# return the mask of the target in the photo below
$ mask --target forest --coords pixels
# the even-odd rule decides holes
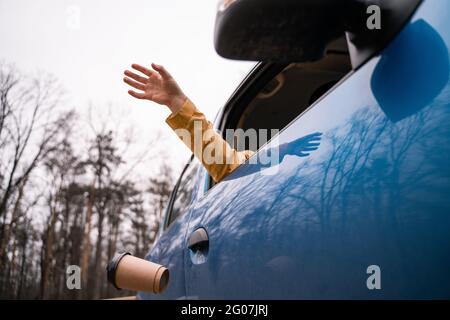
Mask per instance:
[[[100,299],[126,295],[130,292],[118,291],[106,281],[105,266],[117,251],[129,251],[136,256],[144,257],[149,250],[157,234],[164,209],[174,183],[173,169],[167,162],[157,166],[157,174],[142,172],[135,174],[138,167],[153,157],[147,148],[139,149],[131,130],[114,125],[107,119],[100,121],[94,117],[79,114],[76,109],[67,107],[59,81],[50,75],[29,76],[20,74],[13,66],[1,62],[0,67],[0,299]],[[81,290],[69,290],[66,284],[66,270],[71,264],[81,267]],[[156,137],[150,144],[162,143]]]

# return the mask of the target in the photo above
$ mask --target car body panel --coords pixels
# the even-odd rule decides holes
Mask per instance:
[[[171,272],[171,283],[163,298],[234,299],[348,299],[450,298],[450,116],[449,53],[450,41],[450,3],[437,0],[425,0],[409,23],[387,48],[348,77],[283,130],[271,143],[259,150],[256,163],[244,164],[206,193],[198,192],[188,212],[174,223],[161,237],[147,259],[168,265]],[[306,157],[287,155],[279,164],[263,165],[258,158],[266,153],[269,148],[284,143],[298,143],[297,149],[302,147],[300,138],[316,132],[322,133],[320,148]],[[196,263],[194,255],[185,247],[189,235],[198,227],[206,228],[209,236],[209,249],[201,263]],[[370,267],[374,265],[380,268],[381,289],[369,289]],[[200,170],[199,182],[205,180],[204,170]],[[141,294],[141,298],[155,298],[155,296]]]

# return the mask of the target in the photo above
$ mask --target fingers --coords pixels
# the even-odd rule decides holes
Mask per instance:
[[[138,64],[132,64],[132,68],[141,72],[149,77],[150,77],[155,74],[154,72],[149,69],[146,68]]]
[[[171,77],[170,73],[161,65],[158,65],[154,63],[152,63],[152,68],[156,71],[164,78],[166,78],[166,79]]]
[[[322,135],[323,134],[319,132],[315,132],[317,133],[310,134],[303,137],[303,139],[314,140],[320,140]]]
[[[147,82],[147,78],[145,78],[128,70],[127,70],[123,73],[127,76],[143,84],[146,84]]]
[[[301,153],[297,154],[297,156],[302,157],[306,157],[310,155],[310,153],[304,152],[299,152]]]
[[[320,146],[320,143],[316,142],[317,143],[312,142],[308,142],[306,145],[306,146],[311,147],[315,147],[318,146],[316,147]]]
[[[303,143],[301,144],[317,142],[321,141],[322,137],[322,133],[316,132],[317,133],[310,134],[299,138],[293,141],[293,143]]]
[[[143,93],[139,93],[132,90],[129,90],[128,93],[132,96],[138,99],[145,99],[145,94]]]
[[[125,77],[123,78],[124,82],[133,87],[139,90],[145,91],[145,85],[144,85],[129,78]]]
[[[301,148],[300,152],[305,152],[314,151],[318,149],[318,147],[303,147],[305,148]]]
[[[166,79],[171,78],[171,76],[169,72],[161,65],[156,64],[152,62],[152,68],[162,77]],[[155,74],[153,71],[138,64],[132,64],[132,68],[141,72],[149,77]],[[144,82],[145,78],[139,76],[127,70],[125,74],[130,77],[140,82]]]

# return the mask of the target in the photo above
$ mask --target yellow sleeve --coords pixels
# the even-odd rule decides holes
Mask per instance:
[[[166,119],[166,123],[173,129],[178,136],[202,163],[215,182],[220,181],[254,154],[252,150],[238,151],[232,148],[213,128],[212,123],[207,120],[204,114],[200,112],[190,100],[186,99],[181,109],[176,113],[171,115]]]

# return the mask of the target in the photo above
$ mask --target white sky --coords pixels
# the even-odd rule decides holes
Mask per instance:
[[[107,112],[109,103],[118,114],[127,114],[126,120],[143,133],[140,138],[151,137],[160,129],[167,136],[166,147],[178,167],[190,153],[171,131],[164,121],[169,114],[168,108],[148,102],[135,100],[127,94],[127,87],[122,81],[124,69],[134,62],[147,65],[152,62],[163,64],[173,75],[184,91],[211,120],[254,63],[225,60],[218,56],[213,47],[213,34],[217,0],[129,0],[125,1],[99,0],[0,0],[0,61],[14,64],[23,73],[49,72],[55,75],[62,83],[67,91],[68,103],[84,114],[91,102],[97,110]]]

